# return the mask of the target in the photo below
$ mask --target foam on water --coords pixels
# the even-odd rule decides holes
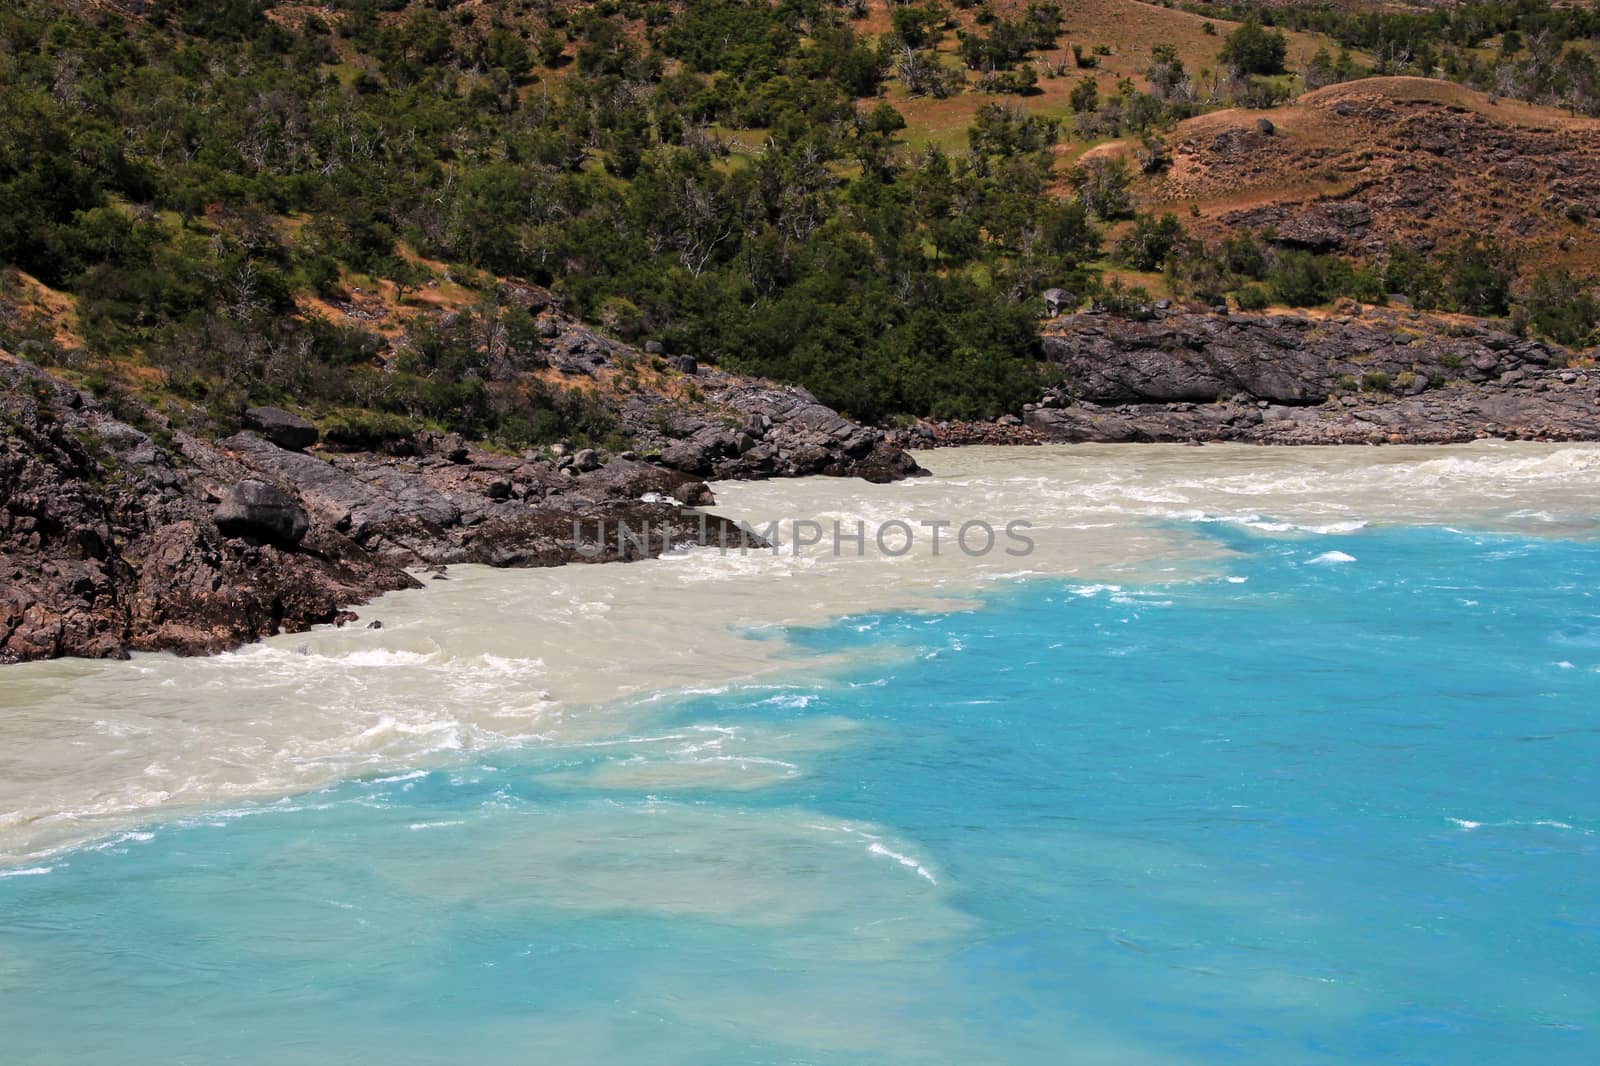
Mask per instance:
[[[506,574],[472,569],[369,610],[386,628],[306,634],[214,659],[28,667],[0,699],[0,835],[17,859],[0,876],[0,1031],[18,1062],[443,1062],[632,1062],[1141,1063],[1591,1061],[1600,1023],[1589,948],[1600,934],[1594,767],[1600,760],[1600,560],[1595,449],[1480,447],[1406,452],[1269,452],[1249,449],[977,450],[931,457],[940,477],[886,488],[836,482],[724,486],[724,507],[745,518],[832,513],[913,520],[955,507],[1039,521],[1041,550],[1022,572],[1012,560],[680,556],[660,563]]]

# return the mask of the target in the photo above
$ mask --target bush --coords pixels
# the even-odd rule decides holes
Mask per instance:
[[[1148,319],[1153,314],[1153,302],[1148,291],[1143,286],[1125,286],[1119,278],[1113,278],[1110,283],[1099,290],[1095,297],[1095,303],[1109,313],[1137,319]]]
[[[1133,216],[1133,205],[1130,191],[1131,179],[1126,164],[1118,157],[1092,159],[1082,164],[1071,173],[1070,180],[1081,202],[1095,215],[1104,221]]]
[[[1600,332],[1600,298],[1596,297],[1592,283],[1583,285],[1564,269],[1541,271],[1534,279],[1527,295],[1519,303],[1517,317],[1519,324],[1568,347],[1583,347],[1595,342]]]
[[[1184,235],[1184,229],[1175,214],[1165,213],[1158,217],[1147,213],[1137,216],[1132,230],[1117,243],[1115,253],[1118,260],[1138,271],[1156,271],[1162,269]]]
[[[1260,311],[1269,306],[1270,300],[1266,289],[1257,285],[1247,285],[1237,291],[1236,300],[1240,311]]]
[[[1268,287],[1278,302],[1292,306],[1311,306],[1327,302],[1339,293],[1338,277],[1343,265],[1335,258],[1302,251],[1284,251],[1279,253],[1277,261],[1267,274]]]
[[[1250,232],[1235,232],[1224,239],[1220,254],[1226,269],[1234,275],[1258,280],[1264,277],[1267,266],[1265,253]]]
[[[1385,286],[1388,291],[1406,295],[1417,308],[1426,310],[1442,306],[1445,299],[1444,279],[1438,268],[1412,249],[1398,245],[1391,247],[1384,273]]]
[[[1280,31],[1266,31],[1253,16],[1226,38],[1218,60],[1240,75],[1275,75],[1285,73],[1284,63],[1287,51],[1287,40]]]
[[[355,449],[368,449],[380,447],[388,442],[405,438],[423,428],[420,423],[399,415],[360,408],[341,408],[330,411],[317,421],[321,439],[333,445]]]
[[[599,311],[599,321],[603,328],[621,338],[629,340],[637,338],[643,333],[645,326],[644,318],[640,310],[633,302],[619,296],[606,299]]]
[[[1516,275],[1515,263],[1510,253],[1493,238],[1481,239],[1475,237],[1466,241],[1444,259],[1447,295],[1453,308],[1469,314],[1506,315],[1509,309],[1512,282]]]

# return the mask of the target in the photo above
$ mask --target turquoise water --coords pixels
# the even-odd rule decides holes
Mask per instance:
[[[1273,538],[1225,531],[1228,578],[1125,590],[1052,581],[1012,584],[947,615],[864,615],[797,635],[794,670],[782,681],[642,705],[616,742],[523,749],[447,769],[351,782],[315,795],[153,826],[0,878],[0,1059],[9,1063],[861,1063],[1596,1063],[1600,1047],[1600,545],[1393,528],[1337,537]],[[852,649],[847,672],[808,677],[809,655]]]

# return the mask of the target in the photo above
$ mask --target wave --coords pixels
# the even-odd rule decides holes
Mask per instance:
[[[1038,544],[1027,558],[916,551],[899,558],[698,551],[634,565],[507,571],[457,566],[450,582],[386,597],[360,610],[384,628],[317,629],[204,660],[142,654],[129,663],[40,663],[8,668],[0,718],[0,864],[23,865],[74,841],[101,839],[156,816],[314,791],[333,782],[458,762],[482,752],[526,745],[640,744],[640,723],[672,703],[759,685],[797,663],[786,633],[860,611],[949,610],[996,581],[1066,579],[1074,594],[1158,607],[1140,586],[1225,577],[1231,548],[1194,527],[1223,521],[1266,535],[1354,536],[1372,524],[1438,524],[1463,529],[1524,529],[1537,536],[1595,536],[1600,508],[1600,447],[1496,444],[1441,449],[1077,448],[960,449],[924,455],[935,476],[892,485],[824,478],[718,485],[719,512],[760,525],[774,517],[890,520],[1028,520]],[[797,710],[814,699],[807,691],[770,688],[760,695],[778,712]],[[806,654],[813,674],[852,660],[848,652]],[[1348,562],[1350,553],[1330,552],[1320,562]]]

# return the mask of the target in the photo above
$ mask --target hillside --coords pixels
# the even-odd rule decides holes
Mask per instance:
[[[688,0],[682,3],[344,0],[326,4],[20,1],[0,16],[9,112],[0,118],[0,342],[98,392],[128,394],[200,434],[226,435],[251,403],[291,404],[351,441],[433,428],[520,448],[571,438],[606,445],[617,400],[645,370],[577,382],[549,372],[537,312],[516,295],[538,287],[557,309],[652,352],[803,384],[832,406],[879,425],[909,417],[996,418],[1037,391],[1038,309],[1047,290],[1125,312],[1163,293],[1203,305],[1312,305],[1396,293],[1432,309],[1511,316],[1571,346],[1589,339],[1593,122],[1427,78],[1360,76],[1372,69],[1483,73],[1466,62],[1499,29],[1507,84],[1584,106],[1584,54],[1564,46],[1588,25],[1560,8],[1455,22],[1442,10],[1419,22],[1383,7],[1358,20],[1302,8],[1185,10],[1132,0],[896,5]],[[1524,16],[1550,29],[1535,49],[1515,43]],[[1298,97],[1303,85],[1355,78]]]
[[[1223,110],[1181,122],[1168,137],[1174,160],[1169,170],[1140,184],[1139,200],[1149,208],[1200,213],[1191,228],[1216,237],[1235,229],[1275,230],[1280,241],[1317,250],[1375,257],[1397,242],[1428,252],[1486,233],[1514,241],[1526,266],[1559,264],[1587,272],[1596,268],[1600,233],[1600,120],[1503,99],[1439,80],[1403,77],[1368,79],[1327,87],[1271,111]],[[1257,127],[1261,119],[1271,123],[1270,134]]]
[[[1438,55],[1339,49],[1387,21],[1327,23],[1340,39],[1125,0],[959,6],[697,0],[682,3],[342,0],[331,3],[17,0],[0,16],[0,578],[0,661],[156,649],[207,652],[272,632],[353,621],[349,606],[416,580],[406,569],[472,561],[514,567],[639,557],[719,530],[704,480],[825,474],[889,481],[919,472],[902,448],[974,440],[1242,440],[1287,443],[1595,437],[1597,121],[1414,76],[1358,79],[1372,68],[1434,71]],[[1583,103],[1584,59],[1517,58],[1527,96]],[[572,523],[647,520],[666,537],[650,547],[583,542]],[[1559,51],[1588,25],[1531,1]],[[1484,28],[1452,26],[1442,10],[1425,31],[1480,49]],[[1293,98],[1308,81],[1346,81]]]
[[[1094,80],[1102,97],[1110,99],[1124,80],[1145,89],[1157,46],[1171,46],[1194,83],[1200,101],[1225,99],[1226,70],[1219,58],[1226,35],[1240,23],[1137,0],[1080,0],[1063,6],[1062,36],[1055,47],[1038,52],[1030,63],[1040,78],[1029,93],[1022,96],[982,91],[982,77],[968,72],[968,91],[942,99],[931,95],[913,95],[900,78],[891,80],[885,96],[905,115],[907,143],[936,145],[958,151],[965,147],[966,130],[982,107],[991,104],[1019,103],[1031,113],[1063,121],[1069,131],[1076,116],[1071,97],[1083,77]],[[1318,49],[1338,46],[1324,34],[1287,32],[1289,68],[1299,70]],[[959,66],[959,32],[980,32],[975,7],[951,11],[955,31],[937,49],[952,67]],[[1027,10],[1027,0],[1004,0],[988,6],[1000,17],[1016,17]],[[1089,144],[1068,134],[1059,150],[1063,166]],[[874,10],[864,27],[883,34],[890,28],[887,8]],[[1080,68],[1072,53],[1075,46],[1093,66]]]

